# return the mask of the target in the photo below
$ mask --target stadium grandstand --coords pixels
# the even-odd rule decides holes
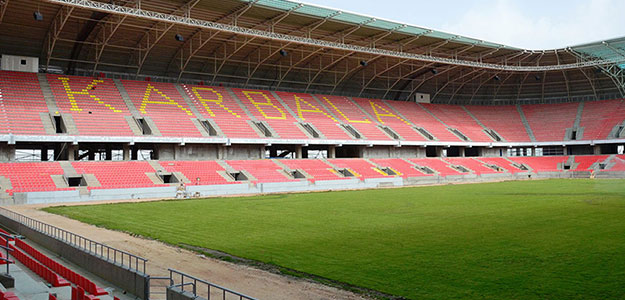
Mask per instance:
[[[553,178],[625,178],[625,38],[547,50],[528,50],[344,11],[286,0],[0,0],[0,205],[12,205],[109,200],[186,198],[213,196],[379,188],[452,183]],[[4,285],[0,299],[33,299],[42,293],[51,299],[130,299],[130,294],[144,300],[153,299],[144,259],[1,208],[0,223],[8,230],[34,240],[31,246],[8,232],[0,232],[1,261],[8,264],[15,280],[40,280],[38,291]],[[164,280],[183,290],[179,295],[167,294],[167,300],[211,296],[212,288],[238,299],[254,299],[172,269]],[[194,282],[193,296],[184,293],[185,282]],[[101,287],[109,283],[131,293],[127,294]],[[61,263],[45,248],[64,252]],[[209,288],[206,295],[194,289],[201,284]]]

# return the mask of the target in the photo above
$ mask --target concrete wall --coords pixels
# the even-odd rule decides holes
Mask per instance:
[[[31,240],[55,253],[61,257],[75,264],[101,278],[110,282],[141,299],[147,300],[149,292],[149,275],[136,272],[120,265],[109,262],[104,259],[88,253],[40,232],[36,231],[0,214],[0,223],[15,232],[26,237]]]
[[[482,156],[489,157],[496,157],[500,156],[500,152],[504,155],[502,156],[506,156],[507,152],[507,149],[505,148],[482,148],[481,151]]]
[[[364,147],[362,153],[362,158],[406,158],[425,157],[425,148],[421,147],[413,146],[404,146],[400,147],[390,146],[375,146],[371,147]]]
[[[265,145],[233,145],[231,146],[219,146],[219,159],[226,160],[234,160],[257,159],[261,159],[265,157]]]
[[[167,287],[166,295],[166,299],[169,300],[205,300],[207,299],[198,296],[194,296],[191,292],[187,291],[183,291],[179,288],[177,287]],[[187,287],[187,290],[191,288],[192,287]]]
[[[321,180],[313,182],[304,180],[289,182],[261,183],[255,184],[247,182],[223,185],[187,186],[187,196],[192,197],[206,197],[232,195],[247,195],[273,193],[338,190],[363,189],[385,187],[393,187],[470,182],[483,182],[503,180],[543,179],[548,178],[591,178],[591,172],[568,171],[570,172],[525,172],[513,174],[509,173],[475,175],[477,174],[459,175],[451,175],[446,177],[432,176],[426,176],[410,178],[392,177],[361,180],[357,178],[338,180]],[[76,190],[70,191],[16,193],[11,200],[4,201],[1,205],[32,204],[93,201],[106,200],[151,199],[176,198],[176,186],[162,187],[123,189],[101,189],[91,190],[89,194],[81,195]],[[625,172],[595,172],[595,178],[625,178]]]

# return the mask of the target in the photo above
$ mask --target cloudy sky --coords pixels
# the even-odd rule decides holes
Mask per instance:
[[[434,0],[303,0],[302,2],[334,8],[448,32],[531,50],[554,49],[625,36],[625,0]]]

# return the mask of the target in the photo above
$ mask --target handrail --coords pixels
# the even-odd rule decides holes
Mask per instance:
[[[107,261],[138,272],[146,273],[146,264],[148,260],[144,258],[119,249],[114,248],[60,228],[31,218],[4,208],[0,207],[0,215],[4,216],[21,224],[21,225],[56,239],[69,245],[101,258]]]
[[[171,282],[171,287],[179,287],[184,293],[184,287],[190,285],[193,287],[191,292],[192,292],[194,297],[201,296],[198,288],[198,284],[204,285],[206,287],[200,290],[206,291],[207,299],[216,299],[211,297],[211,293],[215,294],[216,293],[221,294],[221,300],[232,299],[232,296],[238,297],[239,300],[257,300],[257,299],[246,295],[212,283],[192,276],[180,271],[172,269],[168,269]],[[176,280],[180,280],[177,282]]]

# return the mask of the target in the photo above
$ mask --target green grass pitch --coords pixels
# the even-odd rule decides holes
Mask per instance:
[[[175,245],[185,244],[222,251],[233,255],[289,268],[346,283],[412,299],[625,299],[625,180],[584,180],[580,179],[508,182],[407,188],[275,195],[176,201],[169,201],[46,208],[46,211],[64,215],[81,221],[116,230],[127,231]]]

